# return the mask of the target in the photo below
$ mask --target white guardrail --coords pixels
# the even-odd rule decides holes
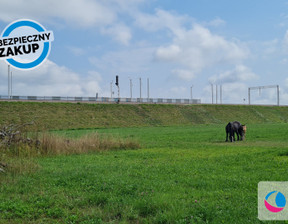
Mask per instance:
[[[42,101],[63,102],[87,102],[94,103],[92,102],[99,103],[136,103],[167,104],[200,104],[202,100],[198,99],[176,99],[154,98],[121,98],[99,97],[72,97],[50,96],[6,96],[0,95],[0,100],[19,101]]]

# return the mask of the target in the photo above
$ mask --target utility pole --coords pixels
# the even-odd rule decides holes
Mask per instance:
[[[10,73],[10,80],[11,78],[10,83],[10,97],[11,99],[13,95],[12,88],[12,70]]]
[[[140,102],[142,98],[142,84],[141,77],[139,78],[140,84]]]
[[[8,97],[10,100],[10,65],[8,65]]]
[[[190,95],[192,101],[193,99],[193,89],[192,91],[193,87],[193,84],[190,88]]]
[[[110,88],[111,98],[110,96],[111,100],[113,96],[113,89],[112,84],[113,86],[113,81],[111,81],[110,84]]]
[[[216,104],[218,104],[218,85],[216,85]]]
[[[214,102],[214,93],[213,84],[211,84],[211,88],[212,96],[212,105]]]
[[[248,90],[248,103],[250,106],[251,102],[251,90],[257,90],[259,91],[259,95],[261,94],[261,90],[263,89],[272,88],[276,88],[277,92],[277,104],[279,107],[280,103],[280,101],[279,97],[280,99],[279,89],[279,85],[267,85],[269,86],[265,86],[249,87]]]
[[[249,86],[248,91],[248,103],[250,106],[250,92],[251,90]]]
[[[222,85],[220,85],[220,104],[222,104]]]
[[[132,79],[130,77],[130,97],[132,102],[132,87],[133,83],[132,85]]]
[[[280,106],[280,98],[279,89],[279,85],[276,86],[277,90],[277,105]]]
[[[147,78],[147,99],[149,99],[150,98],[149,93],[149,78]]]

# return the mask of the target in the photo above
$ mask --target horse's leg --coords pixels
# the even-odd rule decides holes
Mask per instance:
[[[234,133],[231,129],[230,134],[230,141],[233,142],[234,138]]]
[[[236,133],[237,139],[238,142],[239,140],[239,135],[238,131],[233,132]],[[235,139],[235,138],[234,137],[234,139]]]

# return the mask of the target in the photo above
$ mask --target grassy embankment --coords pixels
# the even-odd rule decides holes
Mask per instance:
[[[78,129],[97,128],[130,127],[159,126],[178,126],[200,124],[225,124],[229,121],[238,120],[244,123],[286,123],[288,120],[288,111],[287,107],[240,106],[214,105],[128,105],[86,104],[56,103],[0,102],[0,124],[7,123],[22,123],[34,121],[40,130]]]
[[[42,127],[53,130],[57,135],[73,138],[78,138],[88,133],[98,132],[116,136],[121,139],[132,138],[140,142],[142,150],[108,151],[78,155],[34,158],[36,167],[21,174],[7,173],[1,176],[0,199],[0,223],[100,223],[104,222],[119,223],[239,223],[260,223],[257,217],[257,185],[259,181],[286,181],[288,177],[287,169],[288,165],[288,126],[287,122],[288,108],[283,107],[211,106],[206,105],[188,106],[158,105],[125,105],[29,104],[16,104],[5,104],[5,110],[1,105],[1,123],[15,119],[23,121],[35,120]],[[248,124],[247,141],[231,143],[225,143],[224,127],[227,122],[236,119]],[[8,115],[4,119],[3,114]]]

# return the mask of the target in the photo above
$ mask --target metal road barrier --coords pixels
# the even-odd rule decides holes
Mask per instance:
[[[5,101],[31,101],[64,102],[78,102],[101,103],[128,103],[135,104],[139,103],[156,104],[201,104],[201,100],[199,99],[176,99],[154,98],[121,98],[99,97],[72,97],[50,96],[10,96],[0,95],[0,100]]]

